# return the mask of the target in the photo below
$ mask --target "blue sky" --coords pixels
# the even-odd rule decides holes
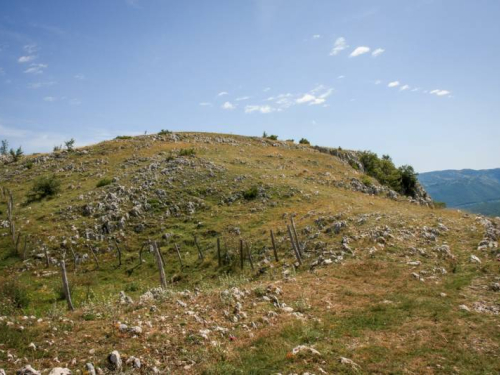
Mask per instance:
[[[152,0],[61,1],[17,0],[0,2],[0,138],[9,140],[12,146],[21,145],[28,152],[48,151],[73,136],[79,146],[122,135],[152,133],[161,130],[220,132],[260,136],[264,130],[283,139],[306,137],[314,144],[355,149],[367,149],[391,155],[397,164],[411,164],[420,172],[442,169],[481,168],[500,168],[500,1],[472,0],[327,0],[323,1],[267,0],[184,1]]]

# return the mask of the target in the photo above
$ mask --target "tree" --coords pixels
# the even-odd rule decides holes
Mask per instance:
[[[72,137],[69,141],[65,141],[65,145],[68,151],[70,151],[70,152],[74,150],[74,145],[75,141]]]
[[[15,152],[14,149],[10,149],[10,155],[11,155],[14,162],[16,162],[22,157],[24,153],[21,147],[21,145]]]
[[[310,145],[310,143],[307,139],[303,138],[301,138],[299,142],[299,144],[303,144]]]
[[[7,155],[8,153],[8,141],[6,140],[2,140],[1,143],[0,150],[0,154],[3,155]]]
[[[267,131],[264,131],[262,137],[263,138],[267,138],[268,136],[266,132]]]
[[[399,168],[399,170],[401,177],[401,192],[405,195],[415,197],[417,190],[417,183],[418,185],[417,175],[412,166],[408,165],[404,165]]]

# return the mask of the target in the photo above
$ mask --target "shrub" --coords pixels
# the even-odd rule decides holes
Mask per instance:
[[[179,153],[180,156],[194,156],[196,153],[194,149],[192,148],[188,149],[181,149]]]
[[[172,132],[168,130],[163,129],[157,134],[162,135],[172,134]]]
[[[16,309],[20,309],[27,308],[30,302],[30,299],[28,293],[28,288],[20,283],[15,279],[8,280],[0,286],[0,299],[8,303],[12,307]]]
[[[32,169],[34,165],[33,161],[29,160],[31,161],[27,161],[25,165],[26,168],[28,169]]]
[[[10,154],[14,162],[16,162],[25,154],[20,146],[17,150],[11,149],[10,150]]]
[[[0,154],[3,155],[7,155],[8,153],[8,148],[9,144],[7,140],[2,140],[1,143],[0,150]]]
[[[114,139],[119,140],[125,140],[130,139],[133,137],[131,136],[118,136]]]
[[[436,209],[445,209],[447,206],[445,202],[433,201],[433,204]]]
[[[361,178],[361,182],[365,185],[369,187],[370,187],[374,184],[373,183],[370,177],[365,175]]]
[[[264,130],[262,137],[263,138],[267,138],[268,136],[266,132]]]
[[[278,136],[276,135],[271,135],[267,137],[268,139],[273,140],[278,140]]]
[[[243,192],[243,195],[244,199],[248,200],[252,200],[256,198],[257,198],[259,192],[257,187],[255,186],[254,186]]]
[[[106,186],[112,183],[113,182],[111,178],[106,178],[108,177],[100,179],[96,185],[97,188]]]
[[[53,148],[53,152],[58,152],[62,150],[62,145],[55,145]]]
[[[51,176],[44,176],[37,179],[34,183],[31,189],[27,194],[28,202],[39,201],[47,197],[51,197],[59,193],[60,189],[60,181],[53,175]]]
[[[307,139],[303,138],[301,138],[299,142],[299,144],[311,145],[310,144],[310,143]]]
[[[405,165],[398,168],[401,176],[400,179],[401,193],[405,195],[415,197],[417,190],[417,175],[414,170],[412,166]]]
[[[74,151],[74,147],[75,141],[72,137],[69,141],[65,141],[65,145],[68,151]]]

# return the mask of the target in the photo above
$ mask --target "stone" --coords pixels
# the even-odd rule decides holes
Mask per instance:
[[[498,292],[500,291],[500,283],[496,282],[494,283],[492,283],[489,288],[493,291]]]
[[[136,369],[140,369],[141,367],[141,363],[140,359],[133,356],[131,356],[131,357],[127,359],[126,363]]]
[[[354,370],[357,371],[360,369],[360,366],[356,363],[350,359],[344,357],[340,357],[339,361],[340,361],[341,364],[349,366]]]
[[[482,263],[480,259],[476,256],[475,255],[471,255],[470,258],[470,262],[473,263],[477,263],[481,264]]]
[[[16,374],[19,375],[41,375],[41,372],[36,370],[30,365],[27,365],[25,366],[19,370],[18,370]]]
[[[317,355],[321,355],[320,352],[313,348],[308,346],[302,345],[300,345],[292,349],[292,354],[295,355],[296,355],[302,352],[309,352],[310,354]]]
[[[49,375],[70,375],[72,374],[71,370],[70,370],[67,368],[55,367],[57,368],[52,369]]]
[[[108,357],[108,361],[110,364],[113,370],[121,370],[122,366],[122,360],[120,354],[117,350],[115,350],[111,352]]]
[[[469,312],[470,310],[471,309],[467,306],[462,304],[463,305],[459,305],[459,308],[460,310]]]
[[[88,374],[89,375],[96,375],[96,371],[93,364],[91,363],[86,363],[85,368]]]

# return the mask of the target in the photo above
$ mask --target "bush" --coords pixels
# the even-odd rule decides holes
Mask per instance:
[[[7,281],[0,286],[0,299],[5,302],[6,302],[12,307],[16,309],[23,309],[28,307],[30,303],[30,299],[28,293],[28,288],[19,283],[16,279],[12,279]]]
[[[11,149],[10,150],[10,154],[13,160],[13,162],[17,162],[24,154],[24,153],[21,147],[20,146],[17,150]]]
[[[369,187],[370,187],[374,184],[373,183],[370,177],[365,175],[361,178],[361,182],[365,185]]]
[[[70,152],[74,151],[74,147],[75,141],[72,137],[69,141],[65,141],[65,145],[68,151]]]
[[[161,135],[165,135],[172,134],[172,132],[168,130],[163,129],[157,134]]]
[[[39,201],[47,197],[51,197],[59,193],[61,184],[59,180],[53,175],[51,176],[44,176],[37,179],[34,183],[31,189],[27,194],[28,202]]]
[[[267,137],[268,139],[273,140],[278,140],[278,136],[276,135],[271,135]]]
[[[130,139],[133,137],[131,136],[118,136],[114,139],[119,140],[125,140]]]
[[[194,149],[192,148],[188,149],[181,149],[179,153],[180,156],[194,156],[196,153]]]
[[[243,195],[244,199],[248,200],[252,200],[256,198],[257,198],[259,192],[257,187],[255,186],[243,192]]]
[[[433,201],[433,204],[436,209],[445,209],[447,206],[445,202]]]
[[[97,184],[96,185],[97,188],[106,186],[112,183],[113,182],[111,178],[104,178],[100,180],[99,180]]]
[[[299,142],[299,144],[311,145],[310,144],[310,143],[307,139],[303,138],[301,138]]]
[[[414,197],[417,191],[417,175],[412,166],[406,165],[396,168],[390,156],[384,154],[381,159],[375,153],[368,151],[363,151],[360,156],[360,160],[367,175],[373,177],[380,183],[388,187],[401,194]]]

